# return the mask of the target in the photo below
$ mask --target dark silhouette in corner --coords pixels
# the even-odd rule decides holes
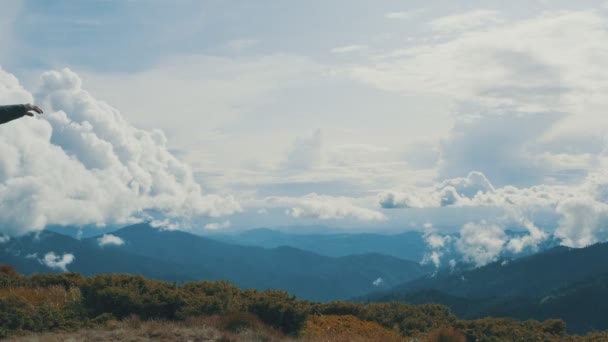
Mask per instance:
[[[0,125],[16,119],[20,118],[24,116],[29,116],[33,117],[35,113],[41,114],[43,113],[42,109],[34,105],[30,104],[21,104],[17,105],[0,106]]]

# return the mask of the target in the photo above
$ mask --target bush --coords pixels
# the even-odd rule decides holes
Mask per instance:
[[[312,315],[306,322],[302,335],[305,339],[309,339],[313,341],[351,341],[355,340],[384,341],[401,341],[402,339],[399,333],[395,331],[387,329],[376,323],[365,321],[351,315],[334,315],[320,316]]]
[[[234,333],[238,333],[245,330],[253,329],[257,326],[261,324],[256,316],[250,313],[243,312],[239,312],[226,315],[221,320],[221,329],[229,331]]]
[[[466,342],[466,337],[461,333],[457,330],[451,327],[443,327],[434,330],[429,334],[428,338],[428,342]]]
[[[24,276],[17,274],[11,266],[0,265],[0,337],[24,331],[39,332],[50,330],[69,330],[92,325],[110,327],[126,326],[135,327],[147,324],[151,320],[188,320],[194,317],[207,316],[215,322],[212,326],[222,329],[230,336],[244,331],[252,334],[259,330],[272,335],[272,330],[263,324],[291,335],[304,335],[309,338],[349,340],[375,335],[384,336],[383,340],[390,340],[395,336],[426,336],[432,341],[478,341],[530,340],[556,341],[561,340],[574,341],[574,337],[567,337],[565,323],[560,320],[549,320],[545,322],[490,318],[466,321],[458,320],[445,306],[432,304],[426,305],[412,305],[397,303],[366,304],[347,302],[315,303],[299,300],[284,291],[272,290],[268,291],[242,290],[227,282],[193,282],[179,286],[165,282],[150,280],[140,276],[122,275],[101,275],[85,278],[76,273]],[[595,333],[588,336],[589,341],[603,341],[606,333]],[[333,333],[327,335],[327,328]]]

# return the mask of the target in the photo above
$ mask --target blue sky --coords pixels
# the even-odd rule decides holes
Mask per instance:
[[[556,231],[565,244],[577,246],[604,240],[608,209],[604,195],[608,88],[608,3],[601,1],[330,1],[288,2],[284,1],[2,1],[0,20],[0,62],[6,83],[19,90],[2,97],[4,102],[31,98],[50,107],[50,145],[60,147],[65,155],[81,163],[88,177],[97,174],[103,159],[88,134],[115,147],[108,160],[119,160],[151,198],[135,197],[120,216],[101,212],[77,218],[45,214],[45,201],[27,204],[41,209],[41,221],[50,224],[119,224],[151,215],[170,226],[181,213],[196,229],[227,230],[266,226],[323,225],[349,231],[393,231],[413,229],[451,232],[473,227],[519,228],[530,231],[532,245],[543,239],[533,229]],[[146,164],[123,156],[117,145],[132,138],[145,151],[142,135],[157,143],[158,159]],[[92,118],[113,117],[112,125],[124,125],[120,136],[107,136],[103,126],[88,127]],[[100,111],[90,117],[76,111],[84,101]],[[83,131],[68,137],[64,132],[70,121]],[[182,166],[191,179],[173,171],[173,164]],[[162,194],[173,196],[173,205],[160,200]],[[51,69],[59,72],[40,79],[41,74]],[[9,82],[13,74],[24,88]],[[156,178],[156,171],[169,178]],[[96,194],[91,201],[106,197]]]

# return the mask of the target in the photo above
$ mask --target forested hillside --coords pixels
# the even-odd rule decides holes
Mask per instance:
[[[510,261],[503,260],[475,269],[462,272],[447,272],[422,278],[406,283],[387,291],[366,296],[362,300],[374,302],[439,303],[449,306],[454,313],[461,317],[471,319],[489,316],[531,319],[559,318],[567,321],[570,332],[583,333],[599,329],[608,329],[608,324],[603,315],[608,309],[608,267],[604,261],[608,259],[608,244],[602,243],[578,249],[559,247],[527,257]]]
[[[53,331],[76,331],[85,335],[93,330],[102,332],[122,325],[139,327],[136,333],[165,327],[164,334],[157,332],[158,336],[165,336],[173,328],[178,334],[179,328],[190,325],[190,332],[207,327],[206,333],[213,331],[226,341],[237,340],[243,332],[269,335],[266,340],[298,339],[307,340],[373,340],[379,336],[388,341],[406,341],[413,338],[429,341],[441,341],[448,336],[451,341],[503,341],[507,340],[552,341],[600,341],[608,338],[608,334],[595,333],[582,339],[575,336],[567,336],[565,322],[558,320],[549,320],[542,322],[487,318],[479,320],[460,320],[443,305],[413,305],[393,303],[375,304],[363,304],[344,302],[319,303],[300,300],[284,291],[270,291],[242,290],[226,282],[194,282],[178,285],[174,283],[149,280],[141,276],[121,275],[98,275],[88,278],[75,273],[22,276],[9,266],[1,266],[0,271],[0,335],[5,336],[16,336]],[[145,322],[159,322],[152,326]]]
[[[362,295],[381,288],[387,288],[420,277],[431,269],[415,262],[378,254],[369,254],[338,257],[329,257],[290,247],[267,248],[233,245],[179,231],[164,231],[145,224],[137,224],[113,232],[112,238],[121,243],[101,244],[102,236],[81,240],[48,231],[13,238],[3,244],[0,250],[0,263],[12,264],[20,272],[27,274],[34,272],[45,273],[69,270],[88,275],[103,273],[118,273],[141,274],[152,279],[181,282],[196,280],[227,280],[243,288],[284,290],[306,299],[321,301],[340,300]],[[44,260],[50,252],[52,256],[72,256],[71,261],[63,266]]]

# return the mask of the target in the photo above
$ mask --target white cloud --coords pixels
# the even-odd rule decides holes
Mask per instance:
[[[231,222],[228,220],[221,222],[215,222],[206,224],[204,227],[205,230],[220,230],[228,228],[232,227],[231,226]]]
[[[385,191],[387,192],[380,193],[378,197],[378,202],[381,207],[386,209],[405,208],[420,208],[431,207],[436,206],[434,202],[423,196],[417,197],[408,193],[399,192],[393,191]]]
[[[502,229],[498,226],[494,224],[489,224],[484,221],[479,223],[468,223],[464,225],[460,232],[460,236],[456,243],[456,249],[461,253],[464,260],[473,263],[477,266],[481,266],[496,260],[503,250],[504,245],[507,243],[508,238]]]
[[[528,234],[518,237],[511,238],[506,245],[506,249],[516,254],[520,253],[527,248],[531,248],[535,252],[538,248],[539,244],[546,240],[548,236],[548,234],[533,224],[532,222],[526,221],[524,225],[528,233]]]
[[[60,256],[53,252],[49,252],[45,254],[44,258],[39,260],[41,264],[45,265],[50,268],[54,269],[58,269],[64,272],[67,272],[67,266],[73,262],[75,258],[73,254],[69,253],[66,253]]]
[[[472,11],[439,18],[434,20],[429,23],[432,29],[447,32],[454,32],[465,31],[473,29],[477,29],[488,26],[504,22],[498,11],[490,10],[477,9]]]
[[[382,278],[378,278],[372,282],[373,285],[377,287],[378,286],[384,285],[383,284],[384,282]]]
[[[426,253],[423,257],[422,263],[425,264],[429,262],[432,262],[436,268],[439,268],[441,264],[441,259],[446,251],[449,251],[451,248],[451,243],[453,242],[453,238],[448,235],[441,235],[437,233],[437,229],[434,228],[432,224],[429,223],[424,225],[425,230],[424,237],[425,241],[427,245],[431,251]]]
[[[378,201],[381,207],[386,209],[403,208],[428,208],[449,206],[456,205],[462,206],[469,205],[484,205],[473,200],[479,195],[496,192],[493,186],[483,173],[476,171],[472,171],[465,177],[460,177],[447,179],[433,187],[412,189],[405,193],[396,191],[387,191],[379,194]]]
[[[50,224],[69,225],[124,223],[137,221],[159,214],[169,218],[186,218],[198,216],[220,216],[240,210],[239,204],[230,196],[204,195],[200,187],[194,180],[190,168],[167,151],[165,135],[159,130],[148,131],[135,128],[126,121],[118,110],[99,100],[83,89],[80,78],[69,69],[43,73],[41,86],[36,96],[37,101],[45,110],[44,117],[35,119],[25,118],[0,126],[0,147],[3,157],[0,163],[0,208],[4,214],[0,219],[4,234],[18,234],[33,230],[39,230]],[[15,77],[0,70],[1,103],[23,103],[32,101],[32,96],[20,86]]]
[[[333,54],[339,54],[348,53],[366,50],[369,48],[367,45],[362,45],[357,44],[353,45],[349,45],[347,46],[335,47],[329,51]]]
[[[268,206],[277,207],[289,207],[287,213],[296,218],[309,218],[325,220],[340,219],[350,218],[363,221],[383,221],[387,219],[385,215],[378,211],[367,208],[357,203],[362,201],[357,199],[340,196],[335,196],[321,195],[314,193],[299,197],[268,197],[265,201]]]
[[[436,234],[430,234],[425,236],[425,239],[429,247],[433,249],[440,249],[446,247],[451,241],[451,237],[446,235],[447,236],[443,236]]]
[[[606,123],[606,119],[599,115],[601,104],[605,105],[608,99],[605,95],[608,85],[606,78],[608,58],[606,18],[593,11],[577,12],[550,12],[533,18],[475,31],[436,43],[422,44],[380,55],[368,65],[361,65],[352,69],[352,77],[382,89],[409,94],[432,94],[459,101],[470,101],[480,106],[510,106],[522,110],[553,110],[573,112],[585,117],[588,121],[570,120],[571,127],[594,127],[592,123]],[[582,108],[588,109],[581,113]]]
[[[0,234],[0,244],[2,244],[10,241],[10,236],[2,234]]]
[[[608,205],[589,198],[578,198],[566,200],[557,207],[557,211],[561,216],[558,228],[555,233],[558,238],[562,239],[562,243],[567,246],[574,247],[584,247],[591,244],[608,240]]]
[[[104,234],[102,237],[98,238],[98,243],[101,247],[109,245],[120,246],[124,244],[125,242],[123,239],[117,236],[110,234]]]
[[[439,268],[441,264],[441,258],[443,255],[443,253],[435,250],[436,251],[432,251],[429,253],[425,254],[423,260],[422,259],[422,264],[427,264],[428,262],[432,262],[435,267]]]
[[[495,260],[502,256],[520,254],[525,251],[536,252],[540,244],[548,238],[549,234],[537,227],[520,212],[515,208],[506,208],[508,214],[503,218],[496,219],[496,222],[488,222],[484,220],[477,222],[469,222],[463,225],[458,235],[451,235],[443,234],[431,225],[425,225],[424,239],[429,250],[424,256],[422,263],[432,262],[436,267],[441,267],[441,259],[446,256],[451,258],[449,264],[453,269],[457,258],[467,263],[473,263],[477,268]],[[526,233],[520,232],[507,234],[505,227],[526,229]]]
[[[459,196],[470,198],[472,198],[479,193],[494,192],[495,190],[493,186],[483,173],[478,171],[470,171],[465,179],[460,177],[445,180],[437,187],[440,189],[450,188],[455,190]]]
[[[446,186],[441,189],[439,193],[440,201],[440,206],[445,207],[445,206],[449,206],[457,204],[462,204],[463,200],[462,198],[454,187],[450,186]]]
[[[412,201],[410,197],[405,194],[398,194],[394,192],[388,191],[390,192],[381,193],[379,196],[379,203],[382,208],[390,209],[399,208],[409,208],[413,206],[411,203]]]

